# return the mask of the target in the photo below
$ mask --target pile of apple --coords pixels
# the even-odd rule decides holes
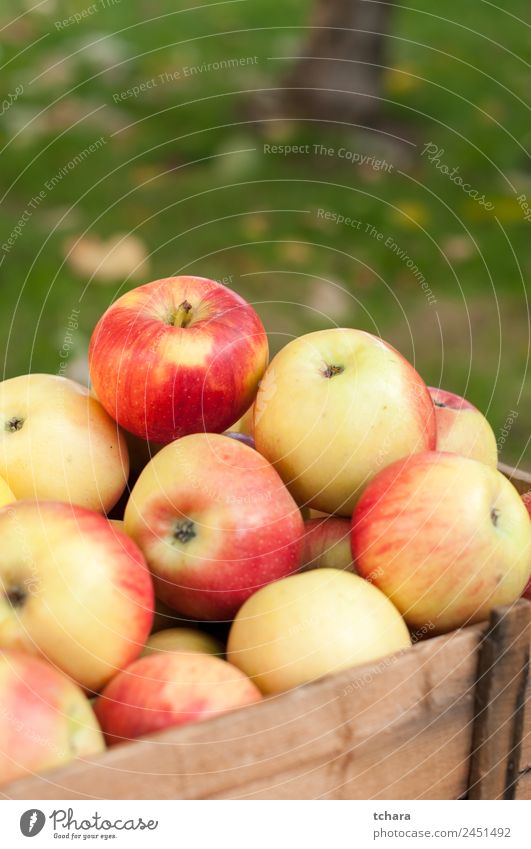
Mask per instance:
[[[484,620],[494,606],[513,603],[525,590],[531,568],[531,522],[523,499],[496,467],[496,439],[484,416],[463,398],[427,387],[413,366],[385,341],[361,330],[333,328],[290,341],[269,364],[266,332],[252,306],[217,282],[195,277],[173,277],[139,287],[122,296],[105,313],[94,330],[89,351],[91,391],[62,376],[31,374],[0,382],[0,782],[45,769],[165,727],[204,719],[336,671],[405,650],[413,641]],[[226,653],[212,623],[229,631]]]

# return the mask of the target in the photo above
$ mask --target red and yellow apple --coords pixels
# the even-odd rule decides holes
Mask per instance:
[[[103,737],[89,701],[81,689],[62,673],[44,661],[21,652],[0,650],[0,785],[27,775],[33,775],[64,764],[76,757],[82,758],[101,752],[104,748]]]
[[[142,651],[142,657],[158,652],[181,651],[189,652],[196,651],[219,656],[224,655],[224,648],[220,641],[211,635],[198,629],[186,627],[177,627],[163,630],[153,634],[149,637]]]
[[[483,463],[451,453],[426,452],[396,463],[381,471],[363,492],[353,516],[352,536],[353,554],[359,574],[370,578],[392,600],[413,630],[429,626],[432,633],[441,633],[487,618],[493,607],[512,603],[522,594],[531,570],[531,524],[521,498],[510,482],[498,471]]]
[[[394,349],[379,338],[360,330],[335,328],[308,334],[292,341],[276,355],[261,382],[254,406],[254,434],[257,448],[277,469],[298,503],[326,512],[350,517],[361,490],[379,469],[401,457],[435,447],[435,412],[427,387],[413,367]]]
[[[245,675],[222,659],[204,653],[178,651],[163,653],[158,652],[138,660],[120,673],[109,683],[95,703],[95,712],[109,745],[132,739],[172,726],[180,726],[193,722],[208,719],[236,708],[253,704],[261,699],[260,691]]]
[[[162,445],[192,432],[221,432],[229,428],[251,405],[268,360],[268,343],[264,328],[254,309],[237,294],[217,282],[198,277],[182,276],[158,280],[130,291],[118,299],[100,319],[92,336],[89,352],[90,375],[98,397],[109,414],[127,430],[140,437]]]
[[[164,447],[145,468],[132,491],[125,513],[125,529],[143,551],[154,578],[156,595],[170,607],[189,618],[222,620],[232,618],[245,599],[260,587],[297,570],[300,564],[303,524],[300,511],[275,470],[257,451],[227,436],[214,434],[193,434],[182,438]]]
[[[435,407],[437,438],[436,447],[437,451],[454,453],[474,459],[496,468],[497,462],[497,447],[495,434],[487,420],[480,411],[463,397],[439,388],[428,387]]]
[[[21,501],[0,510],[0,648],[16,649],[43,656],[87,690],[97,691],[117,672],[139,656],[149,634],[153,618],[154,597],[151,578],[142,554],[130,538],[116,530],[106,518],[97,513],[63,503]]]
[[[126,485],[129,468],[128,454],[125,440],[118,427],[86,387],[66,378],[48,374],[33,374],[13,378],[0,383],[0,473],[17,499],[31,499],[64,501],[102,512],[108,512],[119,499]]]
[[[332,517],[308,519],[304,524],[304,530],[301,572],[317,568],[334,568],[354,572],[356,572],[352,557],[350,537],[351,531],[351,523],[348,519]]]
[[[411,643],[407,627],[397,610],[385,595],[373,585],[356,575],[334,569],[322,568],[289,577],[262,588],[248,599],[235,617],[228,639],[227,659],[252,679],[264,694],[278,693],[346,668],[378,659],[409,647]]]

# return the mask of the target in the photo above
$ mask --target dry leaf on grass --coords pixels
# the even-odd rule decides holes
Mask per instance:
[[[105,240],[101,239],[97,236],[91,235],[70,238],[64,243],[63,248],[67,263],[74,272],[81,277],[93,279],[96,283],[107,284],[126,278],[142,278],[148,273],[149,263],[147,250],[143,242],[138,236],[120,233]]]

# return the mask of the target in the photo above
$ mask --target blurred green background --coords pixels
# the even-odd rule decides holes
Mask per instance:
[[[413,361],[427,382],[464,394],[486,413],[500,441],[502,459],[531,468],[529,449],[530,402],[528,280],[531,269],[531,224],[517,198],[526,194],[531,205],[530,114],[531,11],[528,0],[511,0],[501,9],[488,2],[416,0],[394,10],[382,86],[382,125],[372,133],[339,124],[280,120],[256,122],[256,90],[276,87],[303,49],[312,8],[302,0],[247,0],[210,5],[188,0],[179,7],[169,0],[42,2],[3,0],[0,16],[2,69],[0,251],[0,336],[4,377],[30,371],[59,371],[66,356],[69,375],[86,380],[86,349],[94,323],[111,301],[126,289],[161,276],[188,272],[222,280],[256,305],[276,350],[297,334],[338,324],[364,328],[382,335]],[[429,142],[445,152],[439,158],[493,206],[489,210],[470,197],[421,152]],[[272,145],[309,145],[309,152],[286,155],[263,150]],[[357,220],[357,227],[325,219],[320,209]],[[421,273],[433,295],[430,300],[418,280]],[[508,417],[515,419],[506,435],[501,434]],[[320,143],[333,153],[313,152]],[[339,153],[350,150],[354,162]]]

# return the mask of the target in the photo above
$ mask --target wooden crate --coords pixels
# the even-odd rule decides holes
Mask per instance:
[[[531,603],[521,600],[513,606],[495,611],[488,624],[477,625],[419,643],[410,649],[379,662],[348,670],[216,719],[158,733],[146,739],[117,746],[92,759],[78,761],[45,775],[28,777],[0,789],[2,798],[23,799],[452,799],[531,798],[531,712],[528,668],[531,627]],[[521,489],[531,488],[531,477],[510,475]]]

